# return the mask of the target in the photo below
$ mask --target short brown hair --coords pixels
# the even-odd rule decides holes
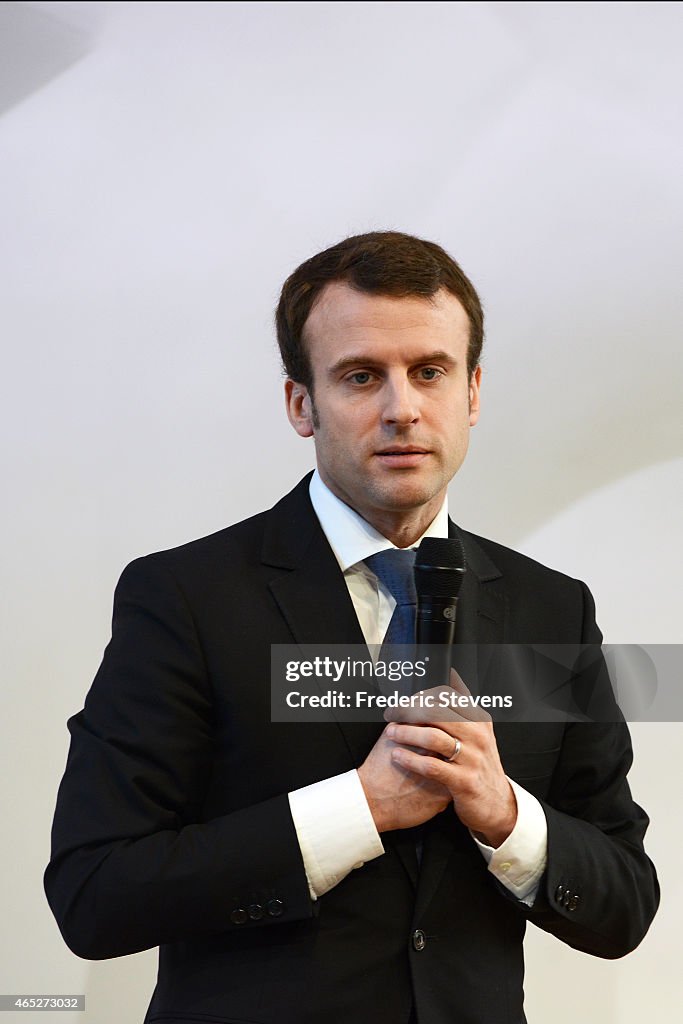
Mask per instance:
[[[438,244],[403,233],[392,231],[378,231],[349,237],[305,261],[285,280],[275,316],[277,338],[285,372],[292,380],[305,385],[310,392],[313,384],[310,358],[303,340],[303,330],[315,302],[327,284],[334,281],[344,281],[361,292],[398,297],[419,296],[429,298],[442,288],[454,295],[461,303],[467,314],[470,325],[467,362],[468,380],[479,363],[484,336],[483,312],[477,292],[457,263]]]

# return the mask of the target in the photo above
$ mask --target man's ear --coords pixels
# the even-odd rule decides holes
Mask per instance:
[[[286,409],[289,420],[297,433],[302,437],[309,437],[314,436],[312,402],[311,397],[306,386],[287,378],[285,382],[285,397]]]
[[[477,366],[471,375],[469,387],[469,424],[472,428],[478,422],[480,409],[480,387],[482,371],[481,366]]]

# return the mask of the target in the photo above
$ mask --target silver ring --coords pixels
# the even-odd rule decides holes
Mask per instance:
[[[456,737],[454,737],[455,744],[453,752],[451,756],[447,759],[449,763],[455,763],[462,749],[462,745],[461,740]]]

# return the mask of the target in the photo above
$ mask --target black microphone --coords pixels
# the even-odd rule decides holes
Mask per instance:
[[[444,538],[426,537],[420,543],[415,557],[414,573],[417,596],[416,624],[417,660],[429,659],[427,663],[427,686],[448,685],[450,677],[451,659],[455,628],[458,598],[466,570],[466,561],[463,547],[459,538]]]

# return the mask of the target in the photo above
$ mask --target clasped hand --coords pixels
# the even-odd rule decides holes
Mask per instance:
[[[388,724],[358,772],[376,826],[379,832],[422,824],[452,803],[459,818],[480,840],[496,848],[508,837],[515,825],[517,813],[515,796],[501,764],[491,717],[479,707],[467,708],[467,714],[451,710],[440,710],[438,722],[431,707],[387,709],[385,716]],[[455,671],[451,670],[450,686],[461,694],[469,696],[469,690]],[[456,739],[460,741],[460,749],[455,760],[449,760],[457,749]],[[445,687],[423,692],[438,695]]]

